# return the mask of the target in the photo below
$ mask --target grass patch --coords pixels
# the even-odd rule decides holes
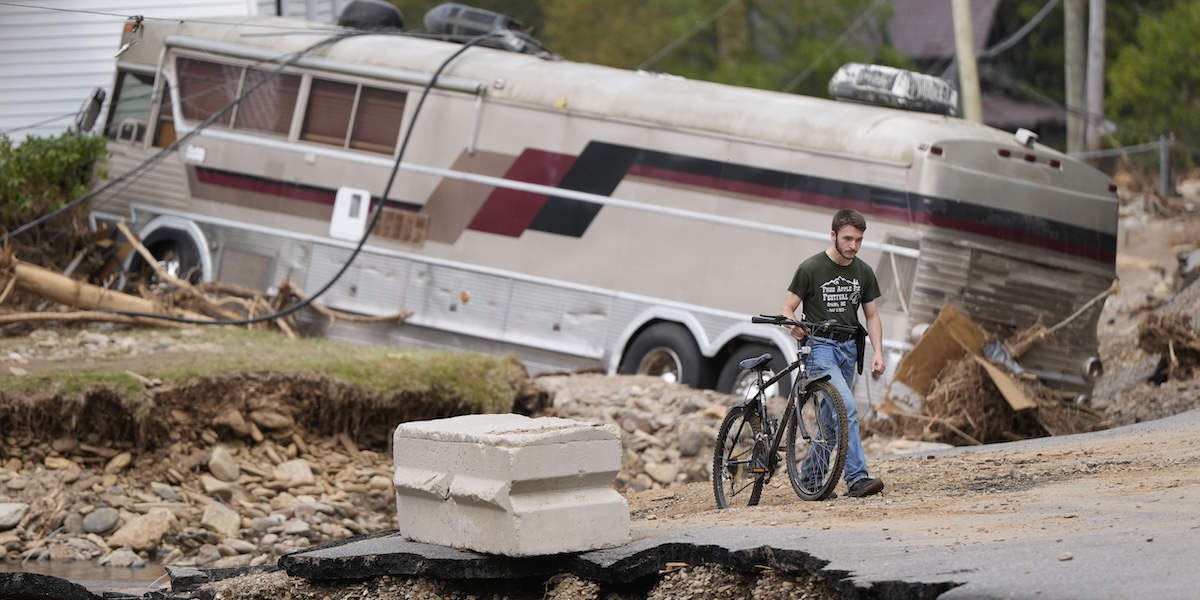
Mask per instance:
[[[57,346],[47,343],[39,345],[35,337],[0,339],[0,357],[16,352],[28,355],[31,346],[37,346],[29,363],[18,365],[27,374],[15,376],[8,368],[0,369],[0,389],[35,396],[77,394],[100,386],[125,395],[134,395],[144,388],[143,379],[160,380],[163,385],[175,385],[197,378],[209,378],[237,372],[298,372],[332,378],[367,391],[392,396],[433,390],[468,401],[482,412],[507,412],[527,373],[515,356],[495,356],[470,352],[419,350],[345,343],[321,338],[291,339],[277,332],[228,327],[207,327],[194,330],[134,329],[105,332],[107,342],[87,345],[85,333],[66,332],[55,338]],[[38,360],[56,354],[70,356],[66,359]]]

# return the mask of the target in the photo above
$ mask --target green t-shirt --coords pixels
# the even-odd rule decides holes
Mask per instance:
[[[805,320],[819,322],[831,319],[849,326],[859,326],[858,309],[861,304],[877,299],[881,294],[877,280],[871,267],[856,256],[848,266],[836,264],[824,251],[799,264],[788,290],[801,297]]]

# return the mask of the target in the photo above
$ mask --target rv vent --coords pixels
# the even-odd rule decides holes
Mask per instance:
[[[399,9],[383,0],[353,0],[343,10],[339,16],[338,25],[356,29],[372,30],[403,29],[403,18]]]
[[[950,82],[933,76],[881,65],[871,65],[856,63],[848,63],[840,68],[829,81],[829,94],[835,98],[910,110],[953,116],[957,107],[957,91]]]
[[[498,30],[518,30],[522,27],[521,23],[503,14],[455,3],[443,3],[425,13],[424,21],[426,29],[430,33],[455,36],[474,36],[486,34]]]

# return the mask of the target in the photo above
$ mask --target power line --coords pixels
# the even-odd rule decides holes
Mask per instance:
[[[826,57],[845,42],[849,35],[859,28],[882,0],[874,0],[871,4],[862,11],[845,31],[799,74],[781,88],[782,92],[790,92],[805,79],[809,76],[816,66],[823,62]]]

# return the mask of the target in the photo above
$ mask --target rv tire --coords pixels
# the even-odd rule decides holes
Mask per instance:
[[[738,364],[741,360],[758,356],[764,353],[770,353],[772,357],[766,375],[769,377],[782,371],[788,364],[777,347],[759,343],[748,343],[740,346],[726,359],[717,380],[716,391],[746,398],[749,387],[755,383],[755,375],[753,371],[743,371]],[[785,380],[782,385],[777,385],[771,396],[782,396],[788,394],[789,388]]]
[[[200,252],[186,234],[168,229],[159,229],[150,234],[142,243],[155,258],[163,269],[170,274],[193,284],[198,284],[203,280],[202,263]],[[142,276],[144,280],[150,281],[157,278],[152,267],[146,264],[140,255],[135,255],[131,265],[131,272]]]
[[[636,336],[626,351],[621,362],[619,372],[623,374],[634,374],[658,376],[696,388],[702,387],[702,373],[704,361],[697,345],[686,328],[676,323],[659,323],[649,327]]]

